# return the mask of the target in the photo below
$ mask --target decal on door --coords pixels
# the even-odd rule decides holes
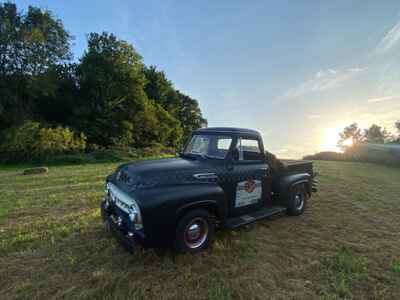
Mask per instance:
[[[262,196],[262,185],[260,180],[256,180],[248,179],[248,180],[241,182],[238,183],[236,191],[235,207],[237,208],[257,203],[261,198]]]

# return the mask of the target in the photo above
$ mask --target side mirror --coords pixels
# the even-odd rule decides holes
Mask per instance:
[[[239,150],[236,148],[235,147],[232,151],[231,156],[232,160],[236,161],[239,160]]]

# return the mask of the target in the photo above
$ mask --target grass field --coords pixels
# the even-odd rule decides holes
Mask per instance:
[[[98,207],[103,194],[103,183],[106,175],[115,169],[116,164],[100,164],[50,167],[49,175],[22,176],[20,167],[0,168],[0,299],[100,298],[161,299],[331,299],[344,298],[367,299],[400,299],[400,169],[370,164],[337,162],[317,162],[315,167],[320,173],[320,192],[312,198],[304,215],[300,217],[284,217],[265,220],[239,230],[218,232],[213,248],[199,255],[179,255],[170,250],[139,249],[134,255],[127,254],[103,229]]]

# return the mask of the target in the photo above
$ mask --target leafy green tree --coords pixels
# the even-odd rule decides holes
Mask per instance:
[[[157,70],[156,66],[150,66],[148,67],[144,67],[143,71],[146,79],[145,90],[147,97],[155,101],[168,111],[172,113],[177,110],[179,105],[178,100],[170,96],[174,91],[173,84],[166,77],[165,72]]]
[[[136,124],[136,129],[134,135],[136,147],[145,147],[150,146],[154,143],[160,144],[166,146],[176,147],[181,144],[182,134],[182,130],[179,121],[172,116],[158,104],[152,103],[150,101],[144,104],[143,110],[137,112],[134,118]]]
[[[67,61],[71,57],[70,48],[70,43],[71,37],[64,27],[61,21],[54,18],[49,11],[30,6],[25,14],[18,12],[15,4],[6,2],[0,5],[0,123],[0,129],[20,124],[25,119],[34,118],[35,104],[36,97],[34,88],[38,78],[47,72],[51,68],[59,63]],[[43,94],[49,91],[42,90]]]
[[[146,79],[143,71],[144,67],[141,57],[131,45],[124,41],[117,39],[114,35],[103,32],[102,34],[90,33],[88,41],[88,50],[84,55],[78,68],[78,80],[81,91],[81,100],[76,120],[87,134],[89,142],[105,146],[120,144],[140,147],[149,146],[152,142],[156,142],[171,145],[176,145],[181,135],[178,121],[158,104],[148,99],[145,90]],[[154,93],[162,94],[154,89]]]
[[[53,128],[64,127],[71,127],[85,133],[89,144],[97,144],[103,146],[124,146],[145,147],[154,145],[178,147],[182,142],[182,135],[186,136],[192,131],[206,124],[197,101],[176,90],[163,71],[158,70],[153,66],[147,67],[142,63],[142,59],[132,45],[108,33],[91,33],[88,37],[88,48],[78,63],[74,64],[69,63],[72,56],[70,50],[71,35],[65,30],[61,21],[54,17],[50,11],[30,6],[26,12],[19,12],[16,5],[8,2],[0,4],[0,131],[8,130],[8,138],[14,133],[26,130],[28,135],[19,135],[18,140],[26,138],[29,145],[29,125],[26,120],[35,121],[31,125]]]
[[[386,129],[379,126],[375,124],[374,124],[369,128],[364,130],[365,141],[368,143],[382,144],[386,141],[389,136],[389,134],[386,130]]]
[[[184,140],[188,137],[192,131],[207,125],[207,121],[203,117],[199,105],[197,101],[179,91],[174,89],[173,85],[166,77],[165,73],[156,69],[157,68],[153,66],[143,68],[146,79],[145,90],[148,98],[153,100],[160,105],[180,122],[182,129]]]
[[[30,89],[35,96],[35,113],[40,121],[53,125],[73,125],[73,115],[79,103],[79,88],[77,84],[75,76],[76,72],[76,64],[65,64],[54,66],[41,75],[36,77]]]
[[[345,151],[349,150],[351,148],[359,145],[363,143],[364,141],[364,136],[362,130],[359,128],[357,123],[354,123],[344,128],[343,132],[339,133],[340,138],[338,143],[338,147]]]
[[[35,7],[29,6],[28,11],[24,15],[18,12],[15,4],[9,3],[5,3],[0,6],[0,37],[0,74],[16,74],[14,73],[33,75],[41,74],[50,67],[62,61],[71,59],[70,44],[71,35],[65,29],[61,21],[55,18],[50,11],[40,9]]]
[[[116,139],[120,137],[125,139],[126,144],[134,144],[133,132],[135,128],[135,114],[143,109],[147,99],[144,90],[145,79],[142,72],[143,66],[140,56],[133,47],[126,42],[118,39],[114,35],[103,32],[102,34],[90,33],[88,37],[88,49],[81,59],[77,72],[78,83],[80,87],[80,101],[75,120],[77,126],[87,134],[89,142],[105,146],[109,146],[115,143]]]
[[[199,128],[203,127],[207,127],[207,121],[202,115],[201,110],[199,106],[198,101],[178,91],[177,90],[177,95],[180,101],[180,109],[178,112],[177,117],[180,121],[182,125],[183,129],[183,135],[185,140],[187,139],[191,132]]]

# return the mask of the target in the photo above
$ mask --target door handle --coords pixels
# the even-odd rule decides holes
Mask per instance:
[[[197,173],[199,174],[194,174],[193,177],[200,180],[203,179],[218,179],[218,176],[214,173]]]

